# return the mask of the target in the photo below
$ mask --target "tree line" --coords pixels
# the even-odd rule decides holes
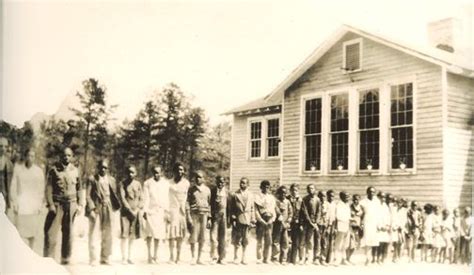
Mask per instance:
[[[93,173],[98,159],[109,158],[112,172],[120,179],[125,175],[126,167],[130,164],[135,165],[142,180],[148,177],[154,165],[161,165],[165,171],[170,171],[173,164],[178,161],[188,168],[189,175],[199,169],[203,170],[209,180],[219,174],[227,176],[230,163],[230,125],[227,121],[211,127],[208,122],[204,109],[193,105],[192,98],[184,93],[178,85],[171,83],[156,91],[146,101],[132,120],[124,120],[112,128],[112,115],[117,106],[109,103],[106,87],[93,78],[82,81],[82,90],[75,92],[80,104],[71,108],[75,118],[66,121],[52,117],[42,122],[36,134],[30,123],[26,122],[21,129],[2,121],[0,125],[0,134],[6,136],[11,142],[10,148],[13,160],[19,159],[20,153],[27,148],[32,148],[36,151],[39,162],[47,169],[53,165],[64,146],[69,146],[75,151],[76,161],[84,176]]]

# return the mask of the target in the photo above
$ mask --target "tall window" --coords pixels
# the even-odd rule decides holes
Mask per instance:
[[[279,154],[279,145],[280,141],[279,132],[279,119],[277,118],[275,119],[269,119],[267,122],[267,156],[270,157],[277,157]]]
[[[348,170],[348,143],[349,129],[348,94],[341,94],[332,96],[331,97],[331,124],[330,128],[331,152],[331,170]]]
[[[305,165],[305,171],[315,171],[321,169],[321,129],[322,107],[322,102],[320,97],[315,99],[307,100],[305,103]]]
[[[374,169],[379,169],[379,95],[379,89],[370,89],[372,90],[361,91],[359,98],[359,170]]]
[[[261,157],[262,137],[262,122],[258,121],[260,122],[252,122],[250,126],[250,157],[253,158],[257,158]]]
[[[391,165],[392,169],[396,169],[413,168],[413,83],[407,83],[405,84],[391,86],[391,140],[392,144],[391,151]]]

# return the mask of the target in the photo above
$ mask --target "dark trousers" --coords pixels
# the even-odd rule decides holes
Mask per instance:
[[[70,259],[71,255],[73,239],[73,223],[77,208],[76,202],[65,202],[61,203],[55,203],[56,208],[56,212],[49,211],[46,218],[44,229],[44,257],[54,257],[56,246],[57,238],[60,228],[62,233],[61,248],[61,260],[67,261]]]
[[[333,261],[334,257],[335,238],[335,230],[334,226],[329,226],[327,230],[327,245],[326,262],[329,263]]]
[[[317,251],[316,247],[317,239],[318,234],[316,229],[310,224],[309,223],[304,225],[304,240],[306,245],[305,246],[305,255],[304,259],[307,260],[313,260],[313,261],[317,259]],[[312,258],[313,259],[309,258],[309,255],[312,251]]]
[[[319,228],[319,232],[317,233],[316,244],[315,242],[317,258],[321,261],[325,261],[327,254],[327,239],[328,239],[326,227],[325,225],[319,225],[318,228]]]
[[[89,217],[89,254],[91,262],[97,260],[96,251],[97,238],[100,234],[101,246],[101,260],[103,261],[107,260],[111,254],[112,250],[112,211],[111,207],[106,204],[101,205],[97,205],[97,210],[95,218]]]
[[[289,259],[290,259],[292,263],[296,263],[298,257],[299,260],[303,260],[305,246],[304,242],[303,231],[301,225],[298,223],[292,223],[291,226],[290,234],[291,240],[291,245],[289,253]]]
[[[218,256],[218,260],[222,260],[225,259],[226,251],[226,216],[221,216],[212,221],[210,234],[211,248],[210,255],[211,253],[211,259],[216,259],[216,249]]]
[[[272,239],[272,261],[278,261],[282,263],[287,261],[287,256],[289,244],[288,229],[284,227],[283,223],[278,221],[276,222],[275,222],[273,226]]]
[[[261,223],[257,223],[256,229],[257,247],[257,260],[263,259],[264,262],[268,262],[270,254],[270,250],[272,243],[272,232],[273,224],[264,225]],[[262,251],[263,249],[263,253],[262,255]]]

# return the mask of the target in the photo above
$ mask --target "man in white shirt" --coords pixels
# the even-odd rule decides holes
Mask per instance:
[[[347,265],[345,254],[347,248],[349,243],[349,225],[351,214],[350,207],[348,203],[349,194],[343,190],[339,195],[341,200],[336,203],[335,220],[335,229],[336,233],[335,244],[335,261],[334,265],[338,265],[340,261],[342,265]]]
[[[257,223],[256,227],[257,243],[257,263],[267,263],[269,259],[270,255],[270,250],[272,242],[272,235],[273,223],[276,217],[276,201],[274,196],[270,192],[271,183],[267,180],[263,180],[260,185],[261,193],[257,195],[255,200],[256,208],[256,217]],[[262,247],[263,249],[263,256],[262,253]]]

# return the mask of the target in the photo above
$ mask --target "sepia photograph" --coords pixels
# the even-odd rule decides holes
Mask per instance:
[[[474,2],[470,0],[312,0],[175,0],[6,0],[1,2],[0,139],[0,274],[352,274],[474,274],[472,260],[474,159]]]

